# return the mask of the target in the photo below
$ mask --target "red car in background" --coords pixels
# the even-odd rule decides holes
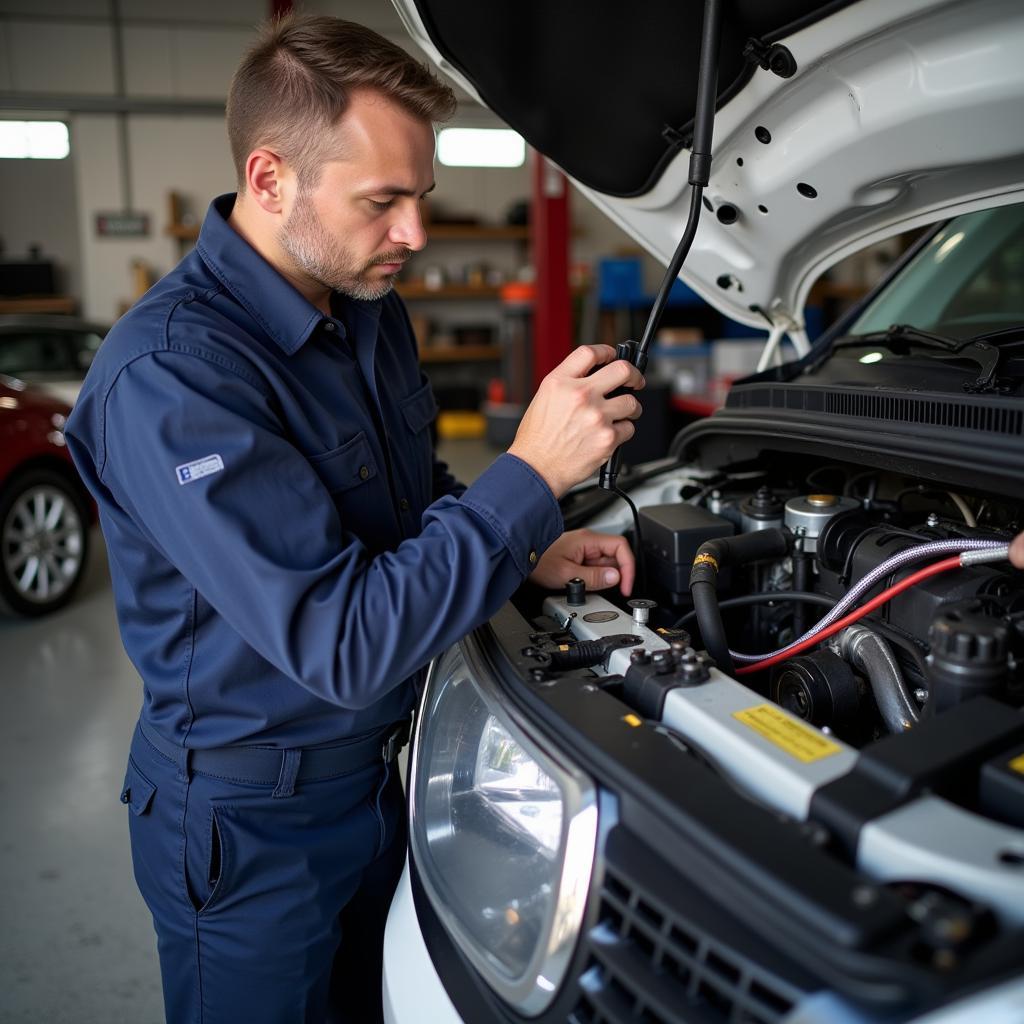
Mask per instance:
[[[39,616],[67,604],[80,582],[87,562],[90,523],[95,517],[94,507],[78,477],[64,442],[63,427],[71,407],[48,393],[0,373],[0,602],[19,615]]]

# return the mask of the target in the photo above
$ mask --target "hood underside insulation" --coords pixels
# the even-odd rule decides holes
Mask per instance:
[[[652,189],[669,160],[689,141],[696,96],[697,70],[704,3],[699,0],[648,0],[632,7],[619,0],[591,0],[587,4],[530,0],[417,0],[417,9],[435,46],[474,86],[483,101],[532,145],[584,185],[614,196],[640,195]],[[741,90],[758,66],[743,53],[749,39],[768,44],[847,5],[851,0],[774,0],[724,0],[719,75],[719,106]]]

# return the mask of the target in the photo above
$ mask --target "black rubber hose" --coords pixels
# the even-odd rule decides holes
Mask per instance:
[[[731,565],[740,565],[772,558],[781,558],[790,551],[792,535],[781,529],[765,529],[737,536],[719,538],[705,542],[697,551],[690,574],[690,593],[704,646],[720,670],[730,674],[735,672],[726,637],[717,595],[718,577],[720,568]]]
[[[807,591],[765,591],[728,598],[719,602],[719,608],[725,610],[767,604],[778,604],[790,602],[799,605],[815,605],[829,610],[836,604],[835,600],[824,595]],[[696,618],[696,612],[691,609],[672,624],[671,629],[680,629]]]
[[[812,559],[809,553],[802,550],[793,550],[793,572],[792,585],[794,590],[804,592],[808,591],[811,581],[811,571]],[[801,636],[807,630],[807,610],[805,604],[798,604],[794,610],[793,629],[795,636]]]
[[[720,670],[730,675],[735,675],[735,667],[732,660],[718,603],[716,585],[706,580],[699,580],[690,584],[690,592],[703,644],[706,650]]]

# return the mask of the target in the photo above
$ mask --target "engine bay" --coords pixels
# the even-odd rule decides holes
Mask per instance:
[[[634,598],[652,602],[645,613],[653,630],[679,631],[696,651],[707,651],[718,667],[800,718],[860,749],[982,692],[1014,709],[1024,704],[1024,683],[1018,670],[1024,651],[1024,573],[1012,568],[1001,550],[1024,525],[1024,508],[1015,501],[958,492],[940,483],[850,465],[804,466],[788,455],[784,465],[739,466],[720,474],[696,478],[684,470],[638,490],[640,544],[628,518],[597,515],[594,528],[625,531],[640,553]],[[716,572],[715,589],[729,655],[701,633],[701,613],[691,597],[691,570],[704,545],[740,540],[746,549]],[[837,620],[834,609],[862,611],[855,631],[839,631],[823,639],[817,627]],[[919,579],[895,593],[915,570],[935,565],[945,555],[969,552],[964,563]],[[622,611],[632,614],[628,601],[605,593]],[[753,669],[780,650],[788,656]],[[579,525],[580,513],[567,512],[567,524]],[[864,600],[885,596],[867,611]],[[764,535],[764,543],[750,543],[754,534]],[[809,633],[811,642],[791,648]]]
[[[952,489],[940,482],[849,464],[822,465],[789,454],[711,474],[677,466],[633,483],[639,532],[620,507],[595,508],[596,495],[582,491],[566,506],[566,524],[628,533],[640,555],[635,594],[590,593],[576,580],[563,593],[544,596],[525,587],[515,603],[534,630],[522,653],[535,683],[590,671],[599,689],[621,702],[624,721],[653,728],[725,780],[743,797],[798,829],[801,837],[870,881],[867,891],[896,895],[916,936],[896,958],[944,975],[1006,946],[1024,925],[1024,676],[1024,576],[1006,561],[1007,544],[1024,522],[1020,505],[1010,499]]]

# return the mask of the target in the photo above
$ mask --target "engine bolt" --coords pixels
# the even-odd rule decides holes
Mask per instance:
[[[914,690],[914,697],[920,704],[924,704],[927,701],[929,694],[927,689],[919,688]]]
[[[650,611],[657,606],[657,602],[647,599],[634,599],[627,602],[632,611],[634,623],[638,626],[645,626],[649,619]]]
[[[939,525],[939,516],[933,512],[929,513],[926,519],[926,525],[929,527],[934,528]]]
[[[876,903],[878,899],[878,890],[871,886],[865,885],[861,885],[853,889],[851,893],[852,900],[856,906],[864,908],[869,907]]]
[[[669,673],[673,671],[674,666],[670,651],[666,650],[660,650],[652,653],[651,662],[656,674],[660,675]]]

